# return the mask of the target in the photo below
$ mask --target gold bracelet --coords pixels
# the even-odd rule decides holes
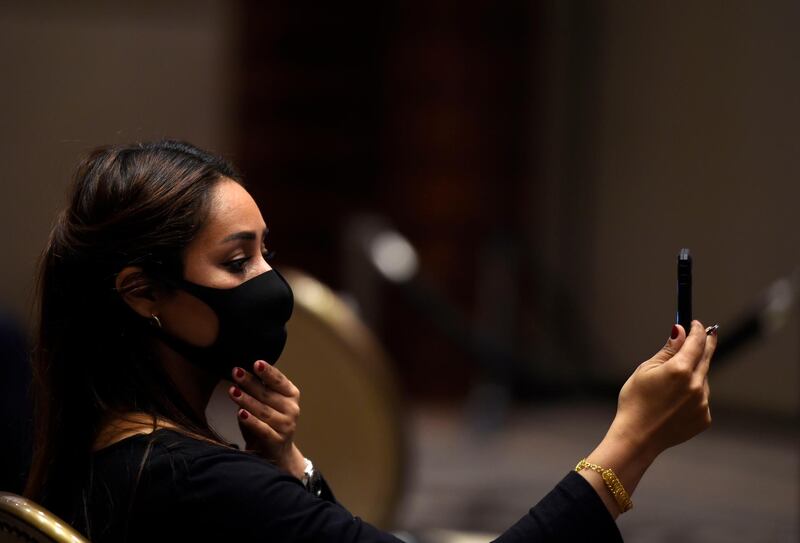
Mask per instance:
[[[600,474],[605,484],[615,499],[622,513],[626,512],[632,508],[633,504],[631,498],[618,478],[611,468],[604,468],[598,465],[588,462],[585,457],[575,466],[575,471],[579,472],[584,469],[588,468]]]

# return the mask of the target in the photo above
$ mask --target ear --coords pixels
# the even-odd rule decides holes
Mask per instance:
[[[126,304],[142,317],[150,319],[153,314],[158,315],[159,304],[163,297],[163,292],[144,272],[140,267],[128,266],[121,270],[117,275],[115,282],[116,290]]]

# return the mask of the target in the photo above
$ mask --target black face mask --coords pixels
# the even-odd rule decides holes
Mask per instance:
[[[193,363],[226,379],[230,379],[233,367],[251,368],[255,361],[262,360],[270,364],[275,364],[284,348],[287,339],[286,324],[291,315],[293,307],[293,295],[290,287],[283,277],[274,269],[257,276],[231,289],[219,289],[195,284],[185,280],[179,281],[176,286],[204,302],[216,313],[219,325],[217,338],[212,345],[202,348],[168,334],[162,328],[154,328],[157,336],[173,349]]]

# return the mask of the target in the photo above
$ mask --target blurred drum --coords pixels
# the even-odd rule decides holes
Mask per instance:
[[[396,380],[387,357],[377,340],[346,304],[332,291],[311,277],[296,270],[281,270],[294,292],[295,308],[288,326],[288,341],[278,367],[301,389],[301,413],[296,442],[330,483],[338,500],[354,514],[384,529],[390,528],[403,485],[406,459],[405,422]],[[217,388],[208,409],[209,422],[227,439],[244,447],[235,416],[236,407],[227,397],[228,382],[224,382]]]

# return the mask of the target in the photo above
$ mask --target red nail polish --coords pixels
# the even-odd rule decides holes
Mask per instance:
[[[246,411],[242,409],[242,410],[239,411],[239,415],[242,420],[246,420],[247,419],[249,415],[248,415],[247,411]]]
[[[679,330],[677,326],[678,325],[673,325],[670,339],[674,340],[675,339],[679,336]]]
[[[243,378],[244,376],[244,370],[240,368],[236,368],[235,371],[235,377],[239,379]]]
[[[264,362],[260,361],[257,361],[255,365],[256,366],[256,370],[260,372],[264,370],[265,369],[265,365]]]
[[[237,398],[241,396],[242,394],[241,390],[237,387],[234,387],[233,392],[232,391],[233,396]]]

